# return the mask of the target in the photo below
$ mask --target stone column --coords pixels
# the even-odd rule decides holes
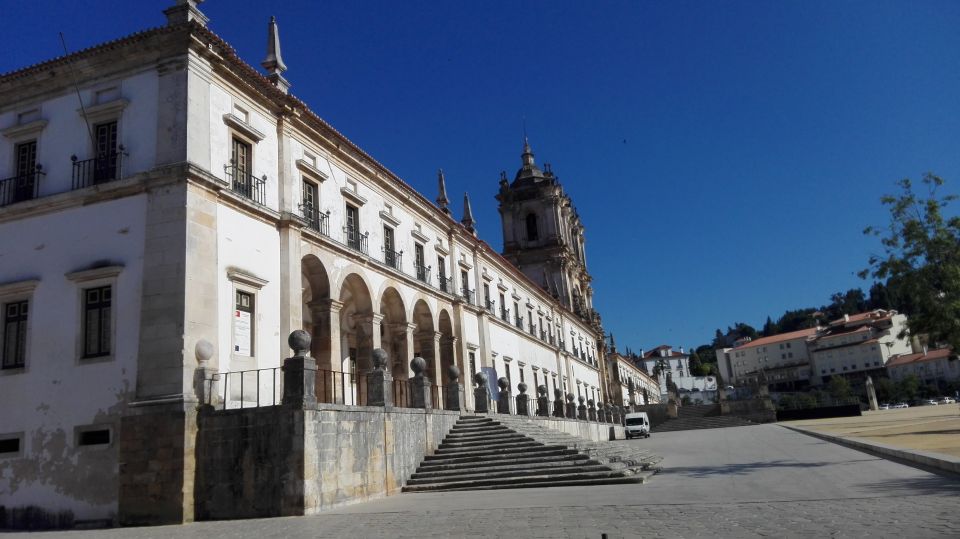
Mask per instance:
[[[588,402],[588,420],[593,421],[597,421],[597,411],[594,400],[590,399]]]
[[[566,398],[566,412],[565,417],[571,419],[576,419],[576,406],[574,402],[574,395],[571,393],[567,393]]]
[[[315,393],[316,365],[314,360],[306,355],[309,349],[311,338],[304,330],[296,330],[289,335],[288,342],[290,347],[294,352],[294,356],[285,360],[282,367],[284,384],[282,404],[299,409],[309,409],[316,406],[317,401]]]
[[[879,410],[874,384],[871,377],[867,375],[866,383],[866,387],[870,410]]]
[[[473,391],[475,402],[475,407],[474,409],[476,413],[487,413],[489,410],[489,398],[486,383],[486,377],[480,372],[474,374],[473,381],[476,386]]]
[[[565,417],[565,406],[563,393],[561,389],[558,388],[554,390],[554,405],[553,416],[561,418]]]
[[[430,379],[423,375],[426,367],[426,362],[422,357],[416,356],[410,361],[410,368],[414,373],[414,377],[408,381],[411,393],[410,404],[411,408],[417,408],[428,409],[432,407],[431,390],[431,384]]]
[[[587,420],[587,407],[585,403],[585,397],[581,395],[578,397],[579,405],[577,409],[578,413],[577,418],[581,420]]]
[[[465,409],[463,386],[459,381],[460,370],[455,364],[448,366],[448,381],[444,388],[444,401],[446,410],[457,411],[464,411]]]
[[[317,362],[318,367],[322,370],[340,370],[341,353],[340,312],[344,304],[336,300],[327,298],[312,301],[308,304],[313,322],[313,328],[311,354]]]
[[[497,382],[500,390],[498,394],[497,405],[497,412],[503,414],[511,414],[509,380],[505,377],[500,377]]]
[[[538,396],[537,401],[537,415],[543,417],[549,417],[550,414],[549,409],[549,399],[546,394],[548,390],[546,385],[541,385],[537,387]]]
[[[528,396],[526,393],[527,385],[522,382],[517,385],[519,393],[516,397],[516,414],[522,416],[530,416],[529,407]]]
[[[367,406],[378,406],[393,407],[392,383],[393,379],[389,369],[386,368],[389,363],[389,359],[387,354],[382,348],[377,348],[372,352],[373,370],[367,374]]]

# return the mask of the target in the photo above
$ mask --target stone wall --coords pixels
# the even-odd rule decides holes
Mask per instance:
[[[646,412],[652,428],[657,426],[676,416],[671,414],[670,405],[666,403],[661,404],[635,405],[632,408],[634,412]]]
[[[733,401],[721,400],[721,415],[726,416],[736,416],[757,423],[762,423],[777,422],[777,417],[776,410],[770,398],[757,398],[746,400]]]
[[[321,405],[315,409],[303,410],[281,406],[242,410],[206,411],[200,415],[197,447],[196,514],[197,520],[313,514],[335,506],[381,497],[398,492],[425,456],[433,452],[459,417],[459,412],[392,408]]]

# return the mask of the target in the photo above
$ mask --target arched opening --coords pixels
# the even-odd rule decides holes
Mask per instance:
[[[453,331],[452,322],[449,313],[445,310],[441,310],[439,315],[440,351],[440,369],[441,383],[444,385],[450,381],[448,373],[449,367],[455,364],[455,342]],[[461,369],[461,380],[465,384],[469,384],[469,380],[473,374]]]
[[[378,318],[373,314],[369,289],[361,278],[356,274],[350,274],[344,280],[338,297],[341,304],[339,320],[340,324],[340,335],[339,358],[331,358],[331,363],[336,362],[333,370],[343,374],[332,375],[334,385],[343,397],[337,396],[333,401],[347,404],[356,404],[358,400],[358,388],[364,384],[359,383],[372,368],[372,350],[376,347],[373,339],[379,340]]]
[[[310,355],[316,359],[319,369],[330,369],[331,337],[334,332],[331,323],[330,283],[324,266],[315,255],[306,255],[301,262],[302,296],[302,311],[303,329],[309,333],[312,339]]]
[[[526,216],[526,223],[527,239],[530,241],[537,241],[539,238],[538,223],[537,214],[531,213]]]
[[[394,379],[407,379],[408,365],[412,358],[409,353],[410,347],[406,315],[402,299],[398,291],[392,287],[386,289],[382,294],[379,308],[379,312],[383,317],[380,324],[380,347],[387,352],[390,363],[389,367]]]

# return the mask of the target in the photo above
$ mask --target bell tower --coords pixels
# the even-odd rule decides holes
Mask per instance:
[[[593,321],[594,316],[591,277],[588,273],[585,252],[584,228],[575,208],[548,164],[542,170],[537,166],[529,142],[525,139],[521,157],[522,165],[512,182],[508,181],[506,172],[501,172],[499,191],[497,195],[503,230],[503,255],[526,275],[582,318]]]

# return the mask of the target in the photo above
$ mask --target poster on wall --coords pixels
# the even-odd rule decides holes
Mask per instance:
[[[238,310],[235,311],[234,332],[234,352],[240,355],[251,356],[251,313]]]

